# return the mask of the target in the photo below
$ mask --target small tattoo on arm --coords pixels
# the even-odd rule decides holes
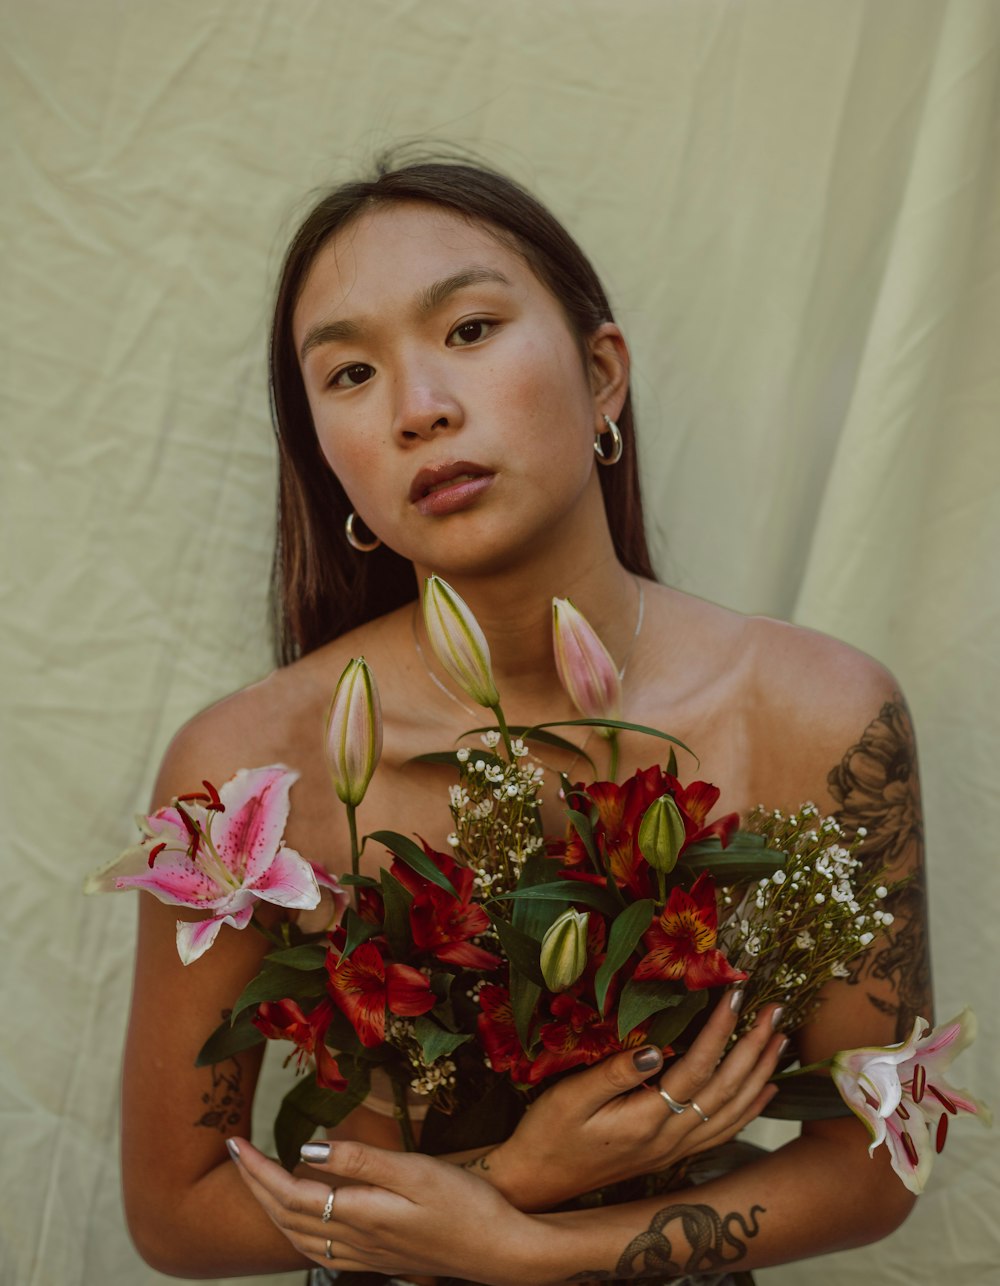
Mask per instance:
[[[471,1158],[462,1163],[460,1168],[464,1168],[471,1171],[484,1171],[488,1172],[491,1168],[489,1164],[488,1159],[490,1151],[477,1157]]]
[[[869,1001],[878,1011],[894,1016],[896,1040],[906,1039],[918,1013],[930,1018],[931,994],[923,852],[923,829],[914,734],[906,702],[898,695],[884,704],[878,714],[828,777],[829,790],[839,806],[836,818],[852,838],[862,826],[867,831],[861,854],[885,866],[888,879],[906,877],[884,905],[895,919],[875,948],[852,964],[849,984],[878,984],[867,992]]]
[[[713,1207],[703,1204],[681,1203],[664,1208],[655,1215],[648,1229],[629,1242],[613,1270],[593,1269],[574,1274],[568,1281],[631,1279],[645,1277],[674,1277],[686,1274],[712,1272],[732,1265],[746,1254],[746,1241],[756,1236],[761,1228],[756,1215],[766,1213],[765,1207],[754,1204],[746,1217],[736,1210],[721,1217]],[[680,1232],[691,1248],[683,1263],[676,1255],[665,1231],[675,1222],[680,1223]]]
[[[211,1087],[200,1098],[206,1109],[194,1125],[219,1130],[222,1134],[240,1125],[244,1115],[245,1104],[245,1094],[242,1088],[243,1067],[235,1057],[210,1067]],[[230,1016],[231,1010],[222,1010],[223,1020]]]

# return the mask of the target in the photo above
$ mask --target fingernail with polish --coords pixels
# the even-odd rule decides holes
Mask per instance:
[[[636,1069],[641,1072],[651,1072],[658,1069],[662,1064],[663,1059],[660,1050],[649,1045],[637,1051],[633,1056],[633,1063]]]
[[[330,1151],[330,1144],[323,1142],[309,1142],[302,1145],[300,1152],[300,1156],[303,1161],[314,1163],[324,1163],[328,1160]]]
[[[239,1147],[235,1139],[231,1138],[226,1138],[226,1146],[233,1161],[239,1161]]]
[[[772,1012],[771,1021],[772,1028],[776,1030],[784,1013],[784,1007],[780,1006]]]
[[[729,1004],[732,1012],[735,1014],[739,1013],[743,1004],[744,996],[744,992],[741,988],[731,991]]]

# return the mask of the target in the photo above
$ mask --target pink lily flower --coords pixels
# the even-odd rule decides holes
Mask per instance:
[[[554,655],[558,674],[563,687],[583,717],[620,719],[622,711],[622,688],[620,676],[612,658],[591,625],[569,599],[554,598],[552,602]],[[609,729],[600,729],[602,735],[608,735]]]
[[[257,900],[290,908],[313,909],[320,901],[320,892],[312,865],[282,842],[289,811],[289,789],[299,775],[279,764],[250,770],[242,769],[218,791],[206,781],[205,791],[183,796],[141,822],[145,833],[141,842],[89,878],[84,889],[88,893],[136,888],[147,890],[163,903],[213,912],[207,919],[177,922],[177,946],[181,961],[187,966],[210,948],[224,922],[240,930],[249,924]]]
[[[883,1142],[889,1149],[892,1166],[910,1192],[922,1193],[929,1175],[934,1153],[943,1150],[949,1117],[964,1112],[975,1115],[985,1124],[993,1122],[990,1108],[964,1091],[954,1089],[943,1076],[953,1059],[975,1038],[976,1026],[974,1013],[967,1008],[955,1019],[930,1031],[927,1020],[918,1016],[908,1040],[897,1045],[842,1051],[832,1059],[831,1074],[842,1097],[871,1133],[870,1154]]]

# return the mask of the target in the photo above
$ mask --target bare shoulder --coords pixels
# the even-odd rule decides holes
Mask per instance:
[[[154,803],[162,805],[175,795],[197,787],[205,777],[217,782],[226,780],[241,768],[281,762],[305,774],[321,755],[325,714],[341,672],[352,657],[372,652],[385,666],[385,658],[392,650],[392,639],[398,631],[393,614],[370,623],[216,702],[189,719],[172,738],[164,757],[154,792]]]
[[[883,702],[900,696],[899,684],[887,668],[866,653],[838,639],[804,627],[760,616],[746,618],[745,647],[754,691],[776,718],[787,725],[828,729],[834,745],[860,731],[859,721],[868,720]]]

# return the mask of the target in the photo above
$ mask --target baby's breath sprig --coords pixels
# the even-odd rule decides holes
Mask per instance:
[[[456,1064],[449,1055],[441,1056],[429,1063],[425,1059],[422,1046],[414,1031],[414,1019],[390,1015],[386,1025],[386,1043],[392,1046],[402,1054],[409,1068],[408,1089],[418,1095],[431,1098],[438,1109],[446,1112],[452,1110],[456,1083]]]
[[[524,741],[515,737],[511,744],[512,756],[508,761],[497,754],[501,735],[493,729],[482,736],[485,754],[464,748],[458,751],[459,783],[450,788],[450,809],[455,827],[447,839],[457,856],[474,870],[476,895],[485,898],[514,890],[526,859],[544,848],[539,808],[544,775],[541,768],[531,759]]]
[[[749,1030],[762,1006],[776,1002],[784,1007],[781,1028],[794,1031],[807,1020],[815,1008],[821,988],[833,978],[850,976],[849,962],[863,951],[894,918],[881,905],[891,890],[884,882],[884,869],[865,862],[856,855],[867,834],[862,826],[851,841],[834,817],[821,818],[819,809],[809,802],[790,815],[758,806],[748,820],[747,829],[764,836],[768,847],[788,853],[785,867],[752,884],[722,888],[718,944],[734,967],[748,973],[739,1030]]]

